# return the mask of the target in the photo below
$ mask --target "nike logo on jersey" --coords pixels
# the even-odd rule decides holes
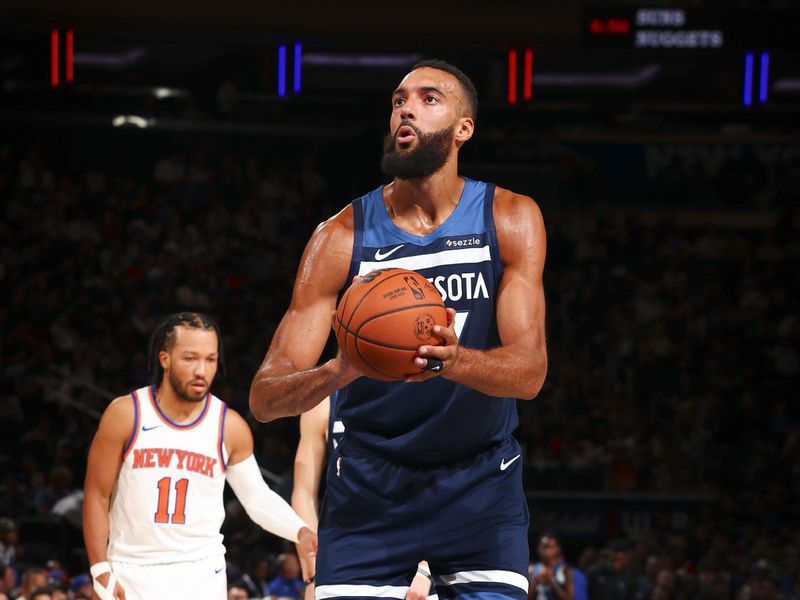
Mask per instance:
[[[404,246],[406,244],[402,244],[392,249],[385,253],[382,253],[380,249],[376,251],[375,256],[375,261],[380,261],[385,259]]]
[[[159,425],[148,427],[143,425],[142,427],[142,431],[146,432],[157,428],[161,427],[161,425]]]
[[[504,458],[501,461],[500,470],[503,471],[505,470],[518,459],[521,458],[519,454],[506,463]]]
[[[214,570],[215,575],[216,574],[217,574],[224,570],[226,568],[224,567]]]

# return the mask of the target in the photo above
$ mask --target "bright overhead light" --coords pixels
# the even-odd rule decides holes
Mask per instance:
[[[117,115],[112,120],[112,125],[115,127],[121,127],[125,125],[131,125],[142,129],[154,126],[155,124],[155,119],[151,118],[146,118],[136,115]]]
[[[158,99],[163,99],[173,97],[184,97],[188,95],[188,92],[185,90],[175,88],[161,87],[156,87],[152,89],[152,94]]]

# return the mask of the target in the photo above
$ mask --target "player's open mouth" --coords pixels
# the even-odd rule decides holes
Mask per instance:
[[[401,126],[398,130],[396,134],[396,139],[397,143],[402,144],[409,144],[416,136],[415,130],[409,126]]]
[[[193,391],[201,393],[205,391],[206,387],[205,383],[201,383],[197,382],[199,383],[194,383],[190,384],[190,388],[191,387]]]

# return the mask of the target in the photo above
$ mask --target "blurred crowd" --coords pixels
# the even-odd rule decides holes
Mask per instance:
[[[526,484],[529,490],[675,493],[700,490],[715,499],[697,514],[690,532],[643,532],[628,536],[627,545],[586,545],[572,549],[569,558],[587,573],[624,565],[640,598],[798,598],[800,427],[792,397],[800,382],[800,315],[795,294],[800,276],[800,212],[770,212],[758,219],[736,223],[708,214],[701,220],[682,220],[680,211],[587,206],[569,211],[542,200],[549,238],[546,277],[550,373],[538,400],[519,404],[521,421],[517,434],[526,454]],[[232,149],[213,154],[188,149],[166,152],[153,148],[112,167],[93,156],[57,162],[37,147],[0,142],[0,198],[4,198],[0,234],[0,276],[6,299],[0,308],[0,363],[4,398],[0,405],[0,555],[3,563],[0,596],[33,598],[34,587],[51,589],[51,598],[81,597],[86,571],[79,528],[86,450],[107,401],[149,381],[145,357],[147,336],[162,314],[188,308],[210,313],[221,322],[229,375],[213,391],[247,417],[247,388],[290,297],[293,276],[304,244],[316,224],[342,208],[352,198],[352,176],[308,155],[289,156],[278,146],[254,153]],[[224,527],[233,597],[263,597],[270,581],[280,576],[292,581],[291,549],[254,527],[231,496]],[[258,462],[274,477],[268,482],[284,494],[289,490],[298,422],[287,418],[265,425],[252,422]]]

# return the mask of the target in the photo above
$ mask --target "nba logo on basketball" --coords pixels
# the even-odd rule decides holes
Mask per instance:
[[[435,321],[432,315],[428,313],[424,313],[417,316],[414,326],[415,328],[415,337],[421,341],[426,341],[430,339],[432,330],[435,323]]]

